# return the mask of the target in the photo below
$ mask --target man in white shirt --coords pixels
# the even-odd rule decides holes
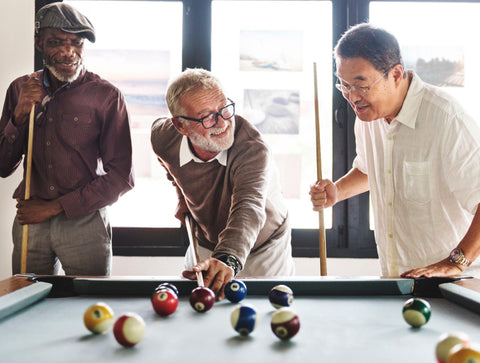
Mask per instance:
[[[317,181],[311,188],[310,193],[314,210],[319,210],[366,191],[370,190],[375,224],[375,237],[383,276],[422,277],[443,277],[463,274],[480,276],[480,260],[473,264],[480,253],[480,213],[477,207],[480,202],[480,129],[474,120],[468,116],[458,102],[439,88],[426,84],[412,71],[405,71],[398,43],[394,36],[369,24],[361,24],[352,28],[342,36],[335,49],[338,82],[337,86],[356,113],[355,131],[357,155],[349,172],[334,183],[328,180]]]

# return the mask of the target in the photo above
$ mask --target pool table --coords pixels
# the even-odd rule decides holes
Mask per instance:
[[[253,305],[258,312],[258,322],[255,330],[247,337],[239,336],[230,325],[230,315],[235,305],[227,300],[217,302],[209,312],[198,313],[189,305],[188,297],[196,282],[176,277],[119,277],[99,278],[77,277],[40,277],[15,276],[0,282],[0,362],[107,362],[111,361],[162,362],[278,362],[435,362],[434,350],[437,339],[442,333],[460,331],[467,333],[473,341],[480,342],[480,280],[474,279],[453,280],[435,285],[435,293],[423,297],[431,303],[432,315],[429,322],[419,329],[412,328],[402,319],[402,308],[405,301],[413,295],[420,295],[415,280],[371,277],[299,277],[280,279],[244,279],[249,293],[241,303]],[[117,317],[126,312],[137,312],[146,322],[145,338],[132,348],[121,347],[116,341],[111,330],[99,335],[92,334],[83,326],[83,312],[92,304],[99,301],[109,304]],[[273,309],[268,300],[268,291],[277,284],[287,284],[294,292],[293,309],[298,313],[301,325],[299,333],[289,341],[281,341],[271,332],[270,319]],[[170,282],[178,286],[180,298],[177,312],[167,317],[158,316],[152,309],[150,296],[156,286],[163,282]]]

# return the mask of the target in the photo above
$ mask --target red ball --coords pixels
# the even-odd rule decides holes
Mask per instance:
[[[141,316],[135,313],[125,313],[117,319],[114,325],[113,330],[114,336],[118,343],[126,347],[131,347],[135,345],[143,338],[145,330],[145,323]]]
[[[178,304],[178,298],[174,292],[167,289],[156,290],[151,300],[154,311],[158,314],[162,316],[167,316],[175,312],[177,308]]]
[[[206,287],[196,287],[192,292],[190,298],[190,303],[193,308],[198,312],[205,312],[211,309],[214,304],[215,300],[215,296],[214,292],[210,289]]]

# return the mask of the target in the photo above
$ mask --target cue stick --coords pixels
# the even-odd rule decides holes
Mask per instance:
[[[185,223],[189,240],[189,242],[192,258],[195,266],[198,262],[198,259],[196,245],[194,237],[192,233],[192,228],[190,222],[190,218],[187,213],[185,216]],[[204,287],[204,284],[202,272],[196,272],[197,283],[199,287]]]
[[[314,95],[315,117],[316,139],[316,150],[317,172],[317,180],[322,180],[321,144],[320,131],[319,114],[317,82],[317,71],[316,62],[313,63],[314,69]],[[322,276],[327,276],[326,244],[326,240],[324,222],[324,216],[323,209],[319,211],[319,244],[320,266],[320,272]]]
[[[27,164],[26,169],[25,192],[25,200],[29,200],[30,198],[31,170],[32,166],[33,139],[34,123],[35,104],[33,104],[30,112],[29,123],[29,131],[27,151]],[[26,273],[27,263],[28,241],[29,227],[28,223],[23,226],[22,240],[21,259],[21,268],[20,270],[22,274]]]

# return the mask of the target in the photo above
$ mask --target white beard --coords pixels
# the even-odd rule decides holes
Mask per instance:
[[[74,74],[70,76],[66,76],[57,72],[54,66],[47,64],[45,64],[45,66],[51,73],[55,78],[62,82],[70,82],[68,83],[75,81],[78,77],[82,69],[82,64],[80,63],[76,70],[75,74]]]

